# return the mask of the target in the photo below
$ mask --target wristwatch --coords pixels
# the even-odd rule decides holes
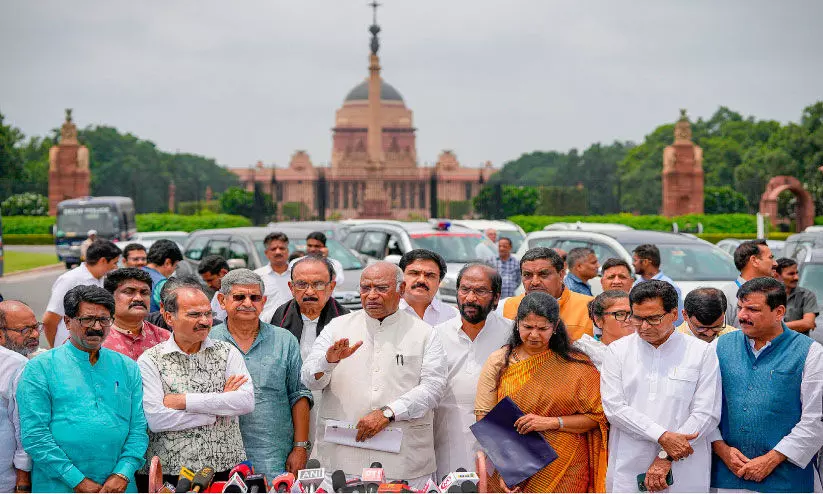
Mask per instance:
[[[293,442],[293,447],[300,447],[305,449],[307,453],[311,453],[312,447],[312,442],[310,441],[297,441]]]
[[[671,462],[674,460],[665,450],[660,450],[658,454],[658,458],[664,460]]]
[[[392,423],[395,419],[394,413],[391,408],[387,406],[384,406],[379,409],[382,411],[384,417],[388,419]]]

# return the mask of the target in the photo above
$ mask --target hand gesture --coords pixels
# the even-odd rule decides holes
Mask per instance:
[[[95,493],[100,492],[102,486],[88,478],[84,478],[78,485],[73,488],[74,492],[79,493]]]
[[[224,392],[228,392],[235,391],[248,381],[248,377],[242,374],[237,374],[228,377],[224,386]]]
[[[128,485],[128,482],[119,476],[111,474],[106,480],[99,492],[108,493],[124,493]]]
[[[671,468],[671,462],[664,459],[656,458],[646,472],[645,484],[646,488],[649,492],[655,492],[665,490],[668,486],[666,482],[666,478]]]
[[[554,417],[545,417],[533,414],[527,414],[522,416],[515,421],[514,426],[520,434],[527,434],[535,431],[540,432],[550,430],[559,429],[559,421]]]
[[[389,419],[384,416],[382,410],[374,410],[362,418],[360,420],[357,425],[357,433],[356,440],[357,442],[368,440],[384,429],[389,423]]]
[[[758,482],[762,482],[767,476],[771,474],[776,467],[787,457],[773,449],[764,455],[752,459],[742,467],[737,473],[738,477],[748,480]]]
[[[724,445],[714,449],[719,458],[723,461],[732,473],[739,477],[742,477],[741,469],[751,460],[736,448],[729,446],[725,443],[721,443]]]
[[[288,456],[286,462],[285,467],[287,471],[297,476],[299,470],[304,469],[306,465],[308,457],[308,453],[306,449],[302,447],[294,447]]]
[[[688,434],[682,434],[667,431],[662,434],[658,440],[658,442],[673,460],[680,460],[690,456],[694,452],[689,442],[691,440],[698,438],[698,433]]]
[[[353,354],[364,342],[359,341],[352,346],[349,346],[349,342],[348,338],[342,338],[331,345],[327,351],[326,356],[327,363],[337,363]]]

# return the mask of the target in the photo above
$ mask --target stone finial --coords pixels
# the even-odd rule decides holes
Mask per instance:
[[[684,109],[680,109],[680,119],[678,120],[688,120],[687,113],[687,109],[683,108]]]
[[[72,109],[66,109],[66,119],[61,128],[61,135],[60,144],[78,144],[77,135],[77,129],[76,125],[72,122]]]
[[[675,124],[674,132],[675,144],[683,144],[692,142],[692,133],[691,126],[686,113],[686,109],[680,109],[681,116]]]

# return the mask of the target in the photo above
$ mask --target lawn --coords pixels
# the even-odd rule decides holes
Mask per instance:
[[[6,250],[4,258],[4,274],[8,274],[19,271],[35,268],[41,266],[53,264],[57,264],[59,261],[56,254],[48,253],[37,253],[10,251]]]

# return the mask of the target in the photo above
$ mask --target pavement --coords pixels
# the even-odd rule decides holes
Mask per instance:
[[[36,268],[36,269],[8,275],[0,278],[0,292],[6,300],[20,300],[32,308],[38,320],[42,320],[51,292],[51,288],[57,278],[66,271],[65,266],[61,264],[55,266]],[[44,333],[41,337],[41,347],[47,347]],[[28,247],[40,247],[38,246],[24,246]]]
[[[56,253],[56,248],[53,244],[51,245],[5,245],[3,250],[10,252],[40,253]]]

